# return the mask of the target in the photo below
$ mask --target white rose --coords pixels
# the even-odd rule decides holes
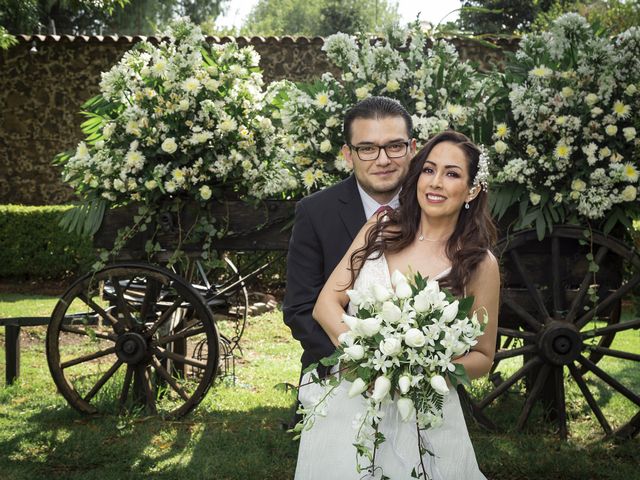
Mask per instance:
[[[387,396],[391,388],[391,384],[390,379],[383,375],[376,378],[374,385],[374,389],[371,397],[378,402],[379,402]]]
[[[368,384],[364,382],[365,381],[360,378],[356,378],[352,383],[348,393],[348,398],[352,398],[362,393],[368,388]]]
[[[414,300],[414,309],[419,313],[423,313],[431,309],[431,304],[427,292],[424,290],[417,294]]]
[[[635,128],[633,127],[625,127],[627,128],[623,128],[623,134],[626,140],[630,142],[631,141],[635,138],[637,133]]]
[[[369,90],[365,87],[360,87],[355,90],[355,93],[358,100],[361,100],[367,97],[369,93]]]
[[[407,283],[402,283],[397,286],[395,291],[398,298],[403,299],[410,298],[413,292],[409,284]]]
[[[404,336],[404,340],[407,345],[411,347],[419,348],[425,345],[426,341],[425,336],[422,331],[416,328],[411,328],[406,332]]]
[[[200,195],[203,200],[207,200],[211,198],[212,192],[210,187],[206,185],[205,185],[201,187],[199,191]]]
[[[388,288],[383,286],[379,284],[374,284],[372,290],[376,301],[381,303],[389,300],[392,296],[393,292],[388,289]]]
[[[627,185],[623,190],[621,194],[621,196],[623,200],[628,202],[633,201],[636,199],[637,195],[637,190],[634,186],[630,185]]]
[[[571,184],[571,189],[578,192],[583,192],[586,188],[586,184],[583,180],[579,179],[574,179]]]
[[[459,301],[455,299],[455,301],[446,306],[443,311],[441,318],[445,323],[448,323],[455,319],[458,312]]]
[[[156,188],[157,186],[157,182],[153,179],[149,180],[148,179],[145,183],[145,187],[149,190],[152,190]]]
[[[325,139],[325,140],[321,142],[320,147],[320,151],[323,153],[325,153],[331,150],[331,143],[330,141]]]
[[[381,315],[385,321],[391,324],[397,323],[401,318],[402,313],[399,307],[389,301],[388,301],[383,304],[382,309]]]
[[[435,391],[441,395],[449,395],[449,389],[445,379],[440,375],[434,375],[430,380],[430,385]]]
[[[359,306],[364,301],[364,297],[360,291],[356,290],[347,290],[346,294],[349,298],[351,303],[355,306]]]
[[[402,397],[397,400],[397,408],[402,420],[402,421],[406,422],[413,417],[415,413],[415,409],[413,401],[409,398],[405,397]]]
[[[364,352],[364,347],[360,345],[354,344],[354,345],[344,348],[344,351],[350,359],[356,361],[361,360],[364,356],[365,350]]]
[[[165,152],[171,154],[173,154],[177,149],[177,145],[175,139],[171,137],[165,139],[161,145],[161,149]]]
[[[398,387],[399,389],[402,394],[406,394],[409,390],[411,385],[411,381],[410,377],[406,375],[403,375],[399,377],[398,382]]]
[[[507,149],[508,148],[506,143],[500,140],[496,142],[495,141],[494,147],[495,151],[499,154],[503,154]]]
[[[585,96],[585,101],[587,105],[592,106],[596,104],[594,103],[597,103],[599,99],[597,95],[593,93],[590,93]]]
[[[616,125],[607,125],[605,129],[606,134],[612,136],[616,135],[618,128]]]
[[[381,319],[372,317],[360,321],[358,328],[361,334],[366,337],[370,337],[376,335],[380,331],[381,325]]]
[[[630,96],[634,95],[637,91],[638,90],[636,86],[634,84],[630,84],[625,90],[625,94]]]
[[[538,194],[531,192],[529,196],[530,200],[532,205],[538,205],[541,199],[541,196]]]
[[[338,337],[338,340],[340,345],[350,346],[353,345],[355,338],[352,331],[342,332]]]
[[[395,338],[392,337],[382,340],[379,345],[379,348],[382,353],[387,356],[394,356],[400,353],[402,348],[401,341]]]
[[[399,90],[400,86],[399,82],[396,80],[392,80],[389,80],[386,85],[386,88],[388,92],[395,92],[395,91]]]

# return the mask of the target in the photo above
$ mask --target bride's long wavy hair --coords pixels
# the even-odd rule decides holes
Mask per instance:
[[[425,161],[434,147],[441,142],[451,142],[463,151],[468,162],[470,188],[478,170],[480,150],[470,139],[461,133],[450,130],[433,136],[428,142],[412,159],[399,196],[400,208],[387,214],[386,221],[382,215],[368,232],[364,246],[352,253],[350,260],[351,284],[352,286],[366,258],[378,258],[385,252],[397,252],[409,246],[415,239],[419,228],[421,209],[417,199],[417,183],[422,172]],[[488,209],[488,194],[482,189],[475,199],[469,203],[469,209],[461,208],[455,228],[446,245],[445,252],[451,263],[451,270],[448,275],[439,280],[441,286],[446,287],[456,295],[463,295],[465,286],[488,251],[492,249],[496,240],[496,228]]]

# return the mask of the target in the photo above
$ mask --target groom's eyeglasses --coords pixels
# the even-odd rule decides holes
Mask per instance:
[[[372,161],[378,159],[381,149],[384,149],[388,158],[398,158],[406,155],[410,141],[397,141],[399,142],[394,142],[384,145],[365,145],[361,146],[349,145],[350,148],[356,152],[360,160],[365,161]]]

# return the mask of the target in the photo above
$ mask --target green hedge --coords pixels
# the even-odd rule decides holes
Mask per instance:
[[[61,216],[70,206],[38,206],[0,205],[0,278],[19,279],[57,279],[87,271],[95,260],[95,254],[90,239],[65,232],[58,224]]]

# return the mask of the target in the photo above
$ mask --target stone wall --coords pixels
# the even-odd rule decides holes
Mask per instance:
[[[15,203],[30,205],[61,204],[73,199],[70,189],[61,182],[59,169],[50,163],[57,153],[74,147],[82,137],[80,129],[82,117],[79,113],[82,103],[98,93],[99,73],[107,70],[141,37],[81,37],[49,36],[19,36],[19,44],[0,54],[0,204]],[[237,38],[240,45],[251,44],[260,54],[265,82],[286,78],[296,81],[310,80],[323,72],[333,69],[321,49],[323,41],[320,37]],[[456,41],[462,58],[476,60],[487,70],[492,65],[501,65],[504,59],[501,49],[492,49],[467,41]],[[210,38],[211,42],[226,42],[228,38]],[[507,43],[504,47],[512,50],[515,44]]]

